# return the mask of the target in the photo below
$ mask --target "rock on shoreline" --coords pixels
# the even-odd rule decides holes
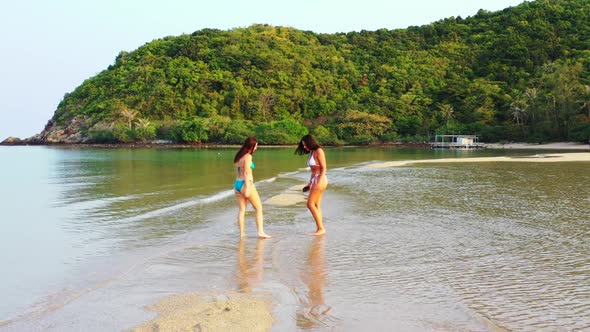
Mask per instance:
[[[0,145],[23,145],[23,140],[17,137],[10,136],[0,143]]]
[[[43,130],[38,134],[26,139],[22,139],[15,137],[9,137],[0,143],[0,145],[44,145],[79,144],[88,143],[88,137],[83,136],[81,130],[86,120],[82,118],[78,117],[71,120],[65,127],[59,126],[53,118],[49,120]]]

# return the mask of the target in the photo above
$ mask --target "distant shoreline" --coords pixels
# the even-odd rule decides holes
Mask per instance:
[[[184,148],[232,148],[239,147],[239,144],[194,143],[175,143],[147,142],[143,143],[139,142],[131,143],[68,143],[46,144],[35,144],[22,142],[1,142],[0,146],[41,146],[71,148]],[[590,144],[577,143],[573,142],[557,142],[555,143],[536,144],[532,143],[483,143],[486,149],[507,149],[530,150],[571,150],[586,151],[590,150]],[[339,147],[385,147],[408,148],[430,148],[430,143],[412,143],[393,142],[389,143],[380,143],[364,145],[339,145]],[[261,145],[261,147],[291,147],[296,144],[276,145]]]
[[[20,142],[11,142],[9,143],[1,142],[0,146],[45,146],[52,147],[75,148],[233,148],[240,147],[240,144],[203,143],[185,143],[153,142],[115,143],[52,143],[48,144],[32,143],[26,143],[22,141]],[[393,142],[389,143],[383,143],[363,145],[335,145],[335,147],[388,147],[411,148],[430,148],[429,143],[410,143]],[[290,144],[278,145],[268,144],[270,145],[260,144],[261,147],[270,148],[293,147],[297,146],[297,144]],[[331,145],[323,145],[327,147],[331,147]]]

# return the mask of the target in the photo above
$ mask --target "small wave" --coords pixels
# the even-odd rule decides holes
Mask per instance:
[[[271,183],[276,181],[277,177],[273,177],[271,178],[259,181],[261,183]]]
[[[129,195],[116,197],[112,197],[93,199],[86,199],[83,197],[78,196],[72,197],[67,197],[58,202],[51,205],[58,208],[63,207],[67,207],[73,210],[81,210],[93,208],[95,209],[107,206],[115,202],[121,202],[140,198],[142,197],[152,195],[150,194],[142,194],[140,195],[137,194],[133,195]]]
[[[284,172],[279,174],[279,177],[290,177],[298,174],[302,171],[294,171],[292,172]]]
[[[166,215],[179,210],[197,205],[214,203],[233,196],[235,190],[232,189],[226,190],[210,196],[204,197],[194,197],[182,202],[154,210],[143,212],[139,212],[139,214],[125,218],[119,219],[116,222],[122,223],[139,221],[159,216]],[[147,195],[131,195],[129,196],[104,199],[100,203],[105,206],[116,201],[123,201]],[[278,177],[273,177],[256,182],[257,183],[271,183],[276,181]],[[95,208],[100,206],[96,204]]]
[[[213,195],[208,197],[192,199],[184,202],[147,212],[134,216],[118,220],[121,222],[134,222],[163,215],[189,207],[194,206],[201,204],[208,204],[220,201],[227,198],[232,196],[235,192],[232,190],[226,190]]]

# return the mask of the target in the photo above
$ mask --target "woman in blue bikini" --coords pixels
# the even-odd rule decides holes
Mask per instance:
[[[247,202],[249,201],[256,212],[255,217],[259,238],[271,238],[263,231],[263,216],[262,207],[259,195],[254,184],[253,179],[252,170],[256,167],[252,161],[252,154],[257,148],[258,143],[256,137],[248,137],[239,151],[235,154],[234,163],[237,171],[237,175],[234,186],[239,208],[238,221],[240,237],[245,237],[244,224]]]
[[[328,183],[326,174],[327,168],[324,151],[311,135],[308,134],[302,137],[295,153],[301,155],[310,153],[310,156],[307,163],[311,170],[311,175],[309,183],[303,189],[304,192],[309,190],[309,193],[307,205],[315,220],[317,229],[313,235],[320,235],[325,234],[326,231],[323,225],[323,218],[321,210],[321,200]]]

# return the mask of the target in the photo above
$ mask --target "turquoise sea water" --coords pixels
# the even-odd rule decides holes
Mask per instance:
[[[264,205],[265,230],[274,237],[261,243],[256,238],[252,213],[247,214],[247,238],[240,242],[237,235],[235,200],[231,188],[235,172],[231,162],[237,149],[89,149],[42,147],[0,147],[1,210],[0,257],[4,271],[0,277],[0,330],[79,331],[127,330],[153,317],[144,307],[167,295],[191,292],[253,289],[273,294],[277,331],[320,330],[377,330],[387,328],[414,331],[492,331],[505,329],[523,331],[590,330],[590,162],[426,164],[374,170],[366,165],[380,161],[535,154],[543,151],[456,151],[390,148],[327,148],[329,186],[323,205],[328,234],[319,240],[306,234],[314,230],[314,223],[304,203],[282,206]],[[293,156],[293,148],[261,148],[254,155],[256,185],[264,201],[308,180],[305,157]],[[262,261],[263,271],[253,283],[241,277],[239,262]]]

